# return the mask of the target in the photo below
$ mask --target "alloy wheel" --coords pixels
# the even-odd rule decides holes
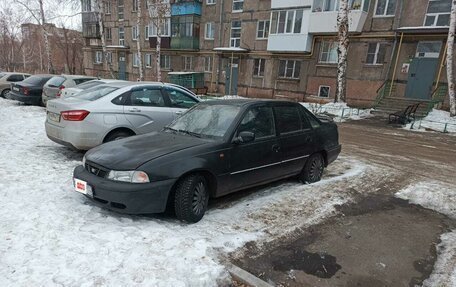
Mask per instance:
[[[195,215],[201,214],[201,212],[203,212],[206,201],[207,200],[206,189],[203,182],[201,181],[195,186],[194,190],[192,204],[192,209]]]

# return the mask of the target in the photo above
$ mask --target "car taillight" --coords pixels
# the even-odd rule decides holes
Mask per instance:
[[[56,97],[60,97],[61,95],[62,90],[66,87],[63,85],[62,84],[59,88],[59,90],[56,95]]]
[[[61,116],[64,120],[71,121],[82,121],[88,116],[90,112],[85,110],[73,110],[69,111],[65,111],[61,112]]]
[[[29,93],[29,89],[27,88],[23,88],[23,93],[24,95],[28,95]]]

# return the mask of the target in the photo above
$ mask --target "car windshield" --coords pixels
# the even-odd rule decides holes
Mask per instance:
[[[176,132],[180,132],[194,135],[215,138],[223,137],[239,112],[240,107],[236,106],[218,104],[214,105],[208,104],[199,104],[183,115],[165,129]]]
[[[99,86],[83,91],[80,92],[73,96],[79,99],[81,99],[90,101],[94,101],[103,97],[118,89],[118,87],[106,86]]]

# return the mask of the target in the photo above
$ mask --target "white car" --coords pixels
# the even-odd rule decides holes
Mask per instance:
[[[112,83],[119,82],[127,82],[122,80],[108,79],[96,79],[98,80],[93,80],[82,83],[73,87],[63,89],[60,94],[60,98],[66,98],[74,96],[80,92],[91,88],[99,85]]]
[[[160,130],[171,122],[188,109],[200,101],[196,96],[185,89],[173,84],[145,82],[138,83],[132,82],[117,82],[101,85],[88,89],[73,97],[52,100],[47,103],[47,117],[45,125],[48,138],[55,142],[81,150],[87,150],[100,144],[134,135],[138,135]]]

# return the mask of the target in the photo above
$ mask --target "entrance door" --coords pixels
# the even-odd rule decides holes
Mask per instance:
[[[436,72],[439,62],[439,58],[414,58],[410,65],[406,90],[406,97],[414,99],[430,99],[432,91],[433,84],[435,77]]]
[[[238,91],[238,65],[239,64],[236,63],[232,64],[228,64],[226,70],[225,95],[237,95]]]
[[[119,69],[118,70],[118,79],[121,80],[127,80],[126,77],[126,59],[125,52],[119,52],[119,56],[118,65]]]

